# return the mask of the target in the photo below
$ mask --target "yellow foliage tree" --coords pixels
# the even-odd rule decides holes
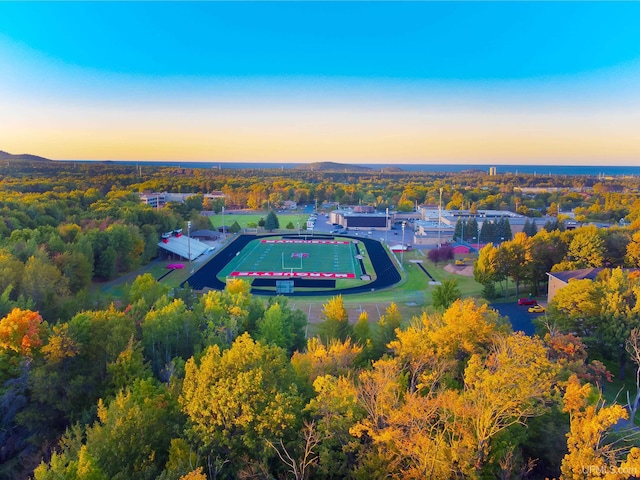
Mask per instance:
[[[636,478],[640,473],[640,451],[637,447],[625,448],[606,441],[608,431],[621,420],[629,418],[627,412],[619,403],[607,407],[600,399],[594,400],[594,390],[591,384],[581,385],[577,377],[573,375],[568,382],[564,398],[564,411],[570,413],[570,430],[567,436],[567,442],[568,452],[563,459],[561,467],[562,478],[576,480],[588,480],[594,478],[602,478],[610,480],[620,480],[628,478]]]
[[[344,341],[336,340],[332,340],[326,347],[318,337],[308,338],[306,353],[295,352],[291,359],[291,363],[298,376],[307,379],[313,383],[318,376],[325,375],[331,375],[336,376],[347,375],[354,366],[354,361],[362,351],[363,347],[353,343],[350,339]]]
[[[545,412],[554,387],[557,381],[558,366],[548,359],[546,348],[541,339],[526,336],[519,332],[506,337],[496,337],[491,353],[486,359],[476,354],[472,356],[465,371],[464,380],[464,390],[461,395],[463,401],[464,409],[461,415],[465,420],[474,439],[475,462],[474,467],[478,471],[483,467],[491,449],[491,441],[498,433],[515,424],[524,424],[527,418],[540,415]]]
[[[506,334],[509,330],[507,325],[500,322],[499,315],[485,304],[478,306],[472,298],[456,300],[440,319],[436,317],[430,318],[432,332],[430,336],[431,341],[437,346],[438,354],[445,357],[454,359],[485,351],[490,344],[492,339],[495,335]]]

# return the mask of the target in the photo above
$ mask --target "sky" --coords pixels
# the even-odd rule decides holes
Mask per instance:
[[[640,3],[632,2],[238,2],[0,2],[0,149],[13,153],[30,153],[61,160],[138,160],[300,163],[322,161],[392,164],[443,164],[640,165]]]

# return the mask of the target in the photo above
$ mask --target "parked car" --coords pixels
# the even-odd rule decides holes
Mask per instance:
[[[519,298],[518,301],[518,305],[535,305],[537,304],[536,300],[529,298]]]
[[[537,304],[533,306],[528,308],[528,312],[531,313],[541,313],[545,312],[545,308],[540,305]]]

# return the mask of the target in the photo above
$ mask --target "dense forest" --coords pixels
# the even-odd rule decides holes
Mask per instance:
[[[640,475],[640,447],[634,416],[640,394],[623,392],[617,402],[602,395],[602,386],[640,367],[640,276],[631,267],[640,267],[640,198],[637,178],[603,180],[578,176],[486,175],[482,173],[331,172],[264,170],[216,170],[128,166],[119,164],[11,161],[0,170],[0,478],[70,479],[427,478],[627,478]],[[551,213],[556,219],[481,249],[473,271],[484,288],[482,299],[464,298],[439,302],[413,318],[404,318],[392,303],[378,321],[348,318],[342,297],[327,298],[316,336],[305,338],[306,316],[282,297],[260,298],[250,295],[248,284],[234,280],[225,291],[197,294],[188,289],[171,291],[149,275],[137,276],[117,303],[101,294],[101,283],[135,271],[156,257],[159,233],[183,227],[187,219],[204,228],[210,223],[203,211],[220,211],[224,203],[204,201],[203,194],[222,190],[227,205],[256,209],[282,202],[360,204],[409,211],[417,204],[438,204],[440,191],[448,209],[511,209],[534,218]],[[513,285],[535,293],[544,289],[548,271],[608,266],[595,281],[573,281],[556,295],[535,337],[513,332],[509,322],[485,303]],[[141,203],[138,194],[144,191],[197,193],[185,201],[157,210]],[[589,226],[566,231],[563,210],[582,222],[610,222],[611,228]],[[546,191],[527,193],[527,187],[546,187]]]

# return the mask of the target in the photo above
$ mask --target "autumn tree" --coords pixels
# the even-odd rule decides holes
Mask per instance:
[[[212,290],[201,297],[199,302],[194,309],[194,315],[203,323],[204,329],[203,340],[208,344],[214,343],[226,348],[232,344],[235,338],[242,333],[249,330],[254,330],[256,321],[263,313],[264,306],[250,295],[250,287],[248,283],[241,280],[229,280],[224,291],[218,291]]]
[[[318,324],[318,332],[322,340],[326,343],[334,339],[345,340],[352,334],[352,328],[348,320],[348,316],[341,294],[328,300],[323,307],[322,316],[323,320]]]
[[[298,377],[311,384],[314,382],[317,377],[322,375],[347,376],[354,367],[356,361],[363,350],[362,346],[353,343],[350,338],[343,342],[339,340],[332,340],[327,346],[317,337],[313,337],[307,340],[307,346],[305,352],[295,352],[291,359],[291,363]]]
[[[157,301],[169,292],[169,287],[159,282],[150,274],[147,273],[142,275],[138,275],[129,288],[128,293],[129,299],[132,304],[142,300],[144,306],[148,309],[150,307]]]
[[[504,337],[496,337],[490,355],[484,359],[477,354],[472,356],[464,374],[465,389],[462,395],[464,407],[460,413],[468,424],[475,440],[474,450],[475,454],[474,467],[477,471],[485,465],[492,447],[491,442],[498,434],[511,426],[523,423],[528,418],[541,415],[545,412],[556,382],[558,369],[547,357],[545,346],[540,339],[529,337],[520,332]]]
[[[210,346],[198,362],[192,358],[187,362],[180,402],[183,411],[191,421],[190,433],[211,460],[218,458],[231,458],[231,464],[228,468],[232,471],[237,470],[244,455],[255,461],[275,455],[265,441],[277,442],[281,438],[285,439],[296,431],[299,424],[298,412],[301,408],[301,400],[294,384],[291,367],[283,350],[275,346],[256,343],[245,333],[236,339],[230,349],[222,352],[217,345]]]
[[[627,243],[625,260],[627,265],[631,267],[640,267],[640,231],[633,233],[631,240],[628,244]]]
[[[543,229],[532,238],[530,249],[530,262],[528,262],[526,277],[531,282],[533,289],[533,293],[537,295],[541,284],[548,281],[548,272],[552,271],[554,266],[562,261],[566,254],[567,248],[566,244],[562,240],[559,232],[555,231],[549,232]]]
[[[121,353],[129,347],[131,339],[135,338],[136,328],[134,321],[123,312],[111,308],[103,311],[88,311],[75,315],[67,324],[54,327],[48,344],[42,347],[45,361],[34,365],[29,378],[31,396],[28,410],[23,416],[22,423],[36,434],[46,436],[65,428],[69,423],[82,417],[96,405],[97,400],[113,390],[113,385],[110,381],[109,365],[116,363]]]
[[[449,245],[445,245],[443,246],[431,249],[427,252],[427,256],[430,261],[437,265],[439,262],[451,260],[454,258],[454,253],[453,248]]]
[[[31,357],[36,349],[42,345],[42,337],[41,326],[43,321],[41,316],[36,312],[14,308],[9,314],[0,320],[0,353],[10,351],[21,355],[24,357]]]
[[[502,279],[502,273],[498,261],[498,249],[491,243],[487,243],[480,251],[477,259],[474,263],[474,277],[476,281],[484,286],[483,291],[483,295],[488,299],[495,297],[495,289],[494,284]]]
[[[562,332],[575,332],[591,349],[596,349],[607,358],[617,361],[620,367],[619,377],[623,378],[627,357],[625,350],[625,343],[631,331],[640,322],[640,280],[618,268],[611,270],[606,270],[595,280],[574,280],[558,291],[550,305],[549,316]]]
[[[506,281],[510,276],[514,280],[517,297],[519,294],[519,287],[521,282],[526,276],[528,266],[531,260],[531,255],[530,251],[531,245],[531,239],[521,232],[515,235],[514,240],[506,241],[499,246],[496,259]],[[505,291],[505,296],[508,296],[508,287]]]
[[[371,329],[369,321],[369,316],[367,310],[362,310],[356,323],[353,328],[353,336],[355,341],[362,345],[366,345],[370,342],[371,338]]]
[[[69,296],[70,292],[67,279],[62,274],[58,268],[40,254],[29,258],[25,264],[22,281],[22,293],[33,301],[37,310],[41,311],[47,318],[57,319],[61,312],[63,301]]]
[[[582,227],[576,231],[569,245],[567,256],[574,266],[574,268],[579,268],[600,267],[604,266],[604,241],[596,227],[591,226],[589,227]]]
[[[609,441],[607,435],[619,421],[629,417],[626,411],[619,403],[606,406],[598,395],[594,394],[592,385],[588,384],[582,385],[575,375],[569,379],[564,396],[564,411],[570,414],[570,430],[567,436],[568,453],[563,458],[561,468],[563,478],[579,480],[598,478],[635,478],[635,473],[640,471],[640,449],[623,444],[616,444]]]

